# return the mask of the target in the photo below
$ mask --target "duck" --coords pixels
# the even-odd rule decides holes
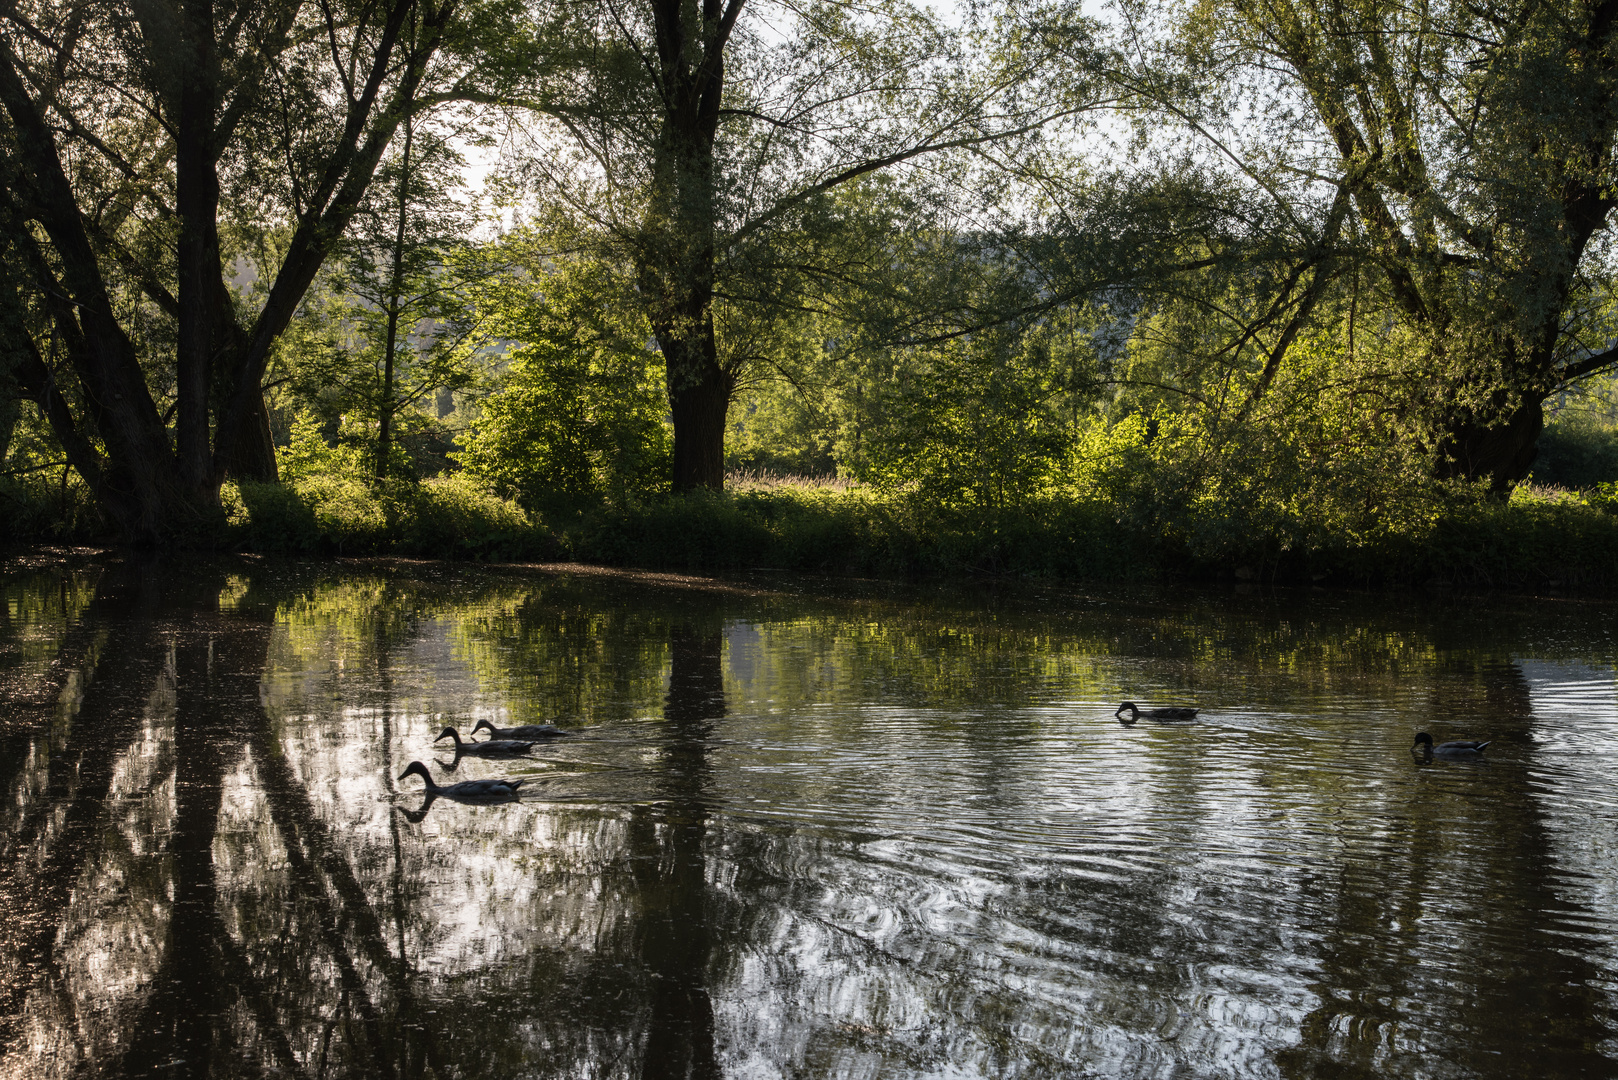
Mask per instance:
[[[448,725],[434,741],[435,743],[446,737],[452,738],[455,743],[457,756],[464,754],[470,754],[494,756],[507,756],[525,754],[534,743],[530,740],[489,740],[481,742],[463,741],[454,727]]]
[[[420,775],[425,782],[425,792],[430,798],[439,797],[466,802],[503,802],[515,800],[518,796],[518,788],[526,781],[522,779],[499,779],[469,780],[441,787],[435,783],[425,765],[419,761],[412,761],[399,777],[400,781],[411,775]]]
[[[486,719],[480,719],[472,730],[473,737],[481,730],[489,730],[491,739],[542,739],[568,735],[572,733],[551,725],[524,725],[508,728],[498,728]]]
[[[1160,707],[1141,710],[1133,701],[1123,701],[1115,712],[1115,716],[1123,723],[1132,723],[1142,718],[1157,720],[1190,720],[1195,718],[1200,709],[1193,707]],[[1121,714],[1127,710],[1130,715],[1126,720]]]
[[[1458,740],[1435,744],[1430,734],[1424,732],[1416,733],[1412,751],[1425,746],[1425,754],[1429,756],[1468,757],[1479,757],[1492,741]]]

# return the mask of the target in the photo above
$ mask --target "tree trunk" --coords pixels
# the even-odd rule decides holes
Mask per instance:
[[[199,503],[217,502],[219,481],[213,474],[210,404],[216,343],[221,339],[221,322],[231,316],[223,283],[217,220],[221,192],[217,172],[218,153],[214,147],[217,61],[214,46],[213,9],[208,0],[187,0],[179,6],[179,39],[173,44],[172,70],[179,74],[178,114],[175,126],[175,207],[179,228],[177,247],[177,301],[175,451],[180,482]]]
[[[405,245],[408,224],[413,126],[407,118],[403,125],[404,133],[397,201],[397,217],[391,266],[383,360],[384,364],[383,381],[378,402],[379,428],[374,474],[378,481],[386,479],[391,448],[394,405],[395,356],[402,303]]]
[[[216,443],[223,448],[224,475],[230,479],[260,482],[279,482],[279,477],[274,438],[261,389],[253,401],[247,421],[233,433],[222,430],[216,434]]]
[[[124,45],[67,39],[56,68],[42,81],[35,42],[21,50],[16,10],[0,20],[0,130],[6,149],[0,188],[0,254],[26,283],[27,305],[0,288],[0,338],[29,341],[14,368],[20,389],[38,405],[123,539],[139,545],[210,542],[222,520],[217,490],[226,476],[273,480],[277,473],[261,386],[271,350],[358,207],[397,126],[407,114],[457,6],[455,1],[391,0],[361,7],[346,61],[334,36],[332,62],[351,79],[329,116],[343,133],[318,160],[291,162],[291,183],[302,190],[298,215],[263,307],[249,330],[239,324],[220,260],[218,163],[239,144],[238,131],[279,60],[301,5],[294,4],[245,31],[250,4],[224,20],[214,0],[177,0],[173,3],[133,5],[109,23],[138,34],[146,49],[126,105],[160,120],[173,137],[174,205],[161,208],[151,196],[136,196],[172,235],[175,293],[166,286],[169,271],[161,264],[125,266],[149,303],[175,321],[173,380],[146,378],[155,363],[121,322],[131,307],[100,265],[110,250],[120,263],[137,259],[108,234],[104,200],[75,186],[86,173],[85,159],[58,146],[59,133],[94,143],[58,90],[67,57]],[[153,396],[157,385],[174,388],[173,432]],[[407,20],[420,14],[422,24],[407,48],[400,36]]]
[[[397,346],[398,311],[396,307],[388,312],[385,340],[384,370],[381,390],[378,403],[379,417],[379,427],[374,468],[374,478],[380,481],[386,479],[391,450],[395,367],[395,350]]]
[[[652,306],[651,323],[664,359],[674,438],[672,485],[677,493],[695,489],[722,490],[724,481],[724,442],[728,410],[736,377],[720,363],[712,313],[714,262],[711,223],[690,212],[689,200],[685,200],[687,220],[668,225],[647,244],[641,263],[642,292],[657,298]]]
[[[658,336],[665,355],[669,395],[674,432],[672,482],[676,492],[697,489],[722,490],[724,482],[724,442],[728,409],[735,383],[734,375],[723,370],[716,360],[711,328],[706,340],[686,341]]]
[[[1542,402],[1536,400],[1525,402],[1503,419],[1492,423],[1478,423],[1470,416],[1450,422],[1438,445],[1438,462],[1434,470],[1439,479],[1487,480],[1492,494],[1503,497],[1509,493],[1513,485],[1527,477],[1537,454],[1537,440],[1544,427]]]
[[[1453,404],[1437,411],[1435,477],[1444,480],[1487,481],[1490,493],[1499,498],[1507,496],[1514,485],[1528,476],[1537,454],[1537,441],[1544,428],[1543,400],[1558,382],[1554,344],[1561,329],[1559,317],[1552,316],[1542,328],[1538,348],[1523,349],[1511,338],[1497,338],[1493,347],[1503,376],[1489,375],[1489,381],[1498,384],[1480,410]],[[1560,312],[1567,302],[1567,289],[1561,288],[1550,310]]]
[[[8,456],[10,446],[16,423],[19,417],[19,399],[17,389],[9,384],[10,380],[0,376],[0,462]]]
[[[717,207],[714,150],[724,78],[724,49],[743,0],[653,0],[664,109],[662,127],[653,153],[651,195],[637,262],[642,293],[648,298],[650,320],[664,357],[674,436],[673,489],[723,489],[725,422],[736,376],[719,361],[712,309],[716,271],[715,239]]]
[[[36,389],[58,435],[64,434],[58,423],[69,424],[74,440],[63,439],[71,455],[74,442],[91,447],[82,426],[92,429],[105,447],[105,458],[85,477],[127,541],[152,545],[210,523],[209,506],[198,505],[176,467],[176,459],[134,347],[118,318],[50,128],[26,89],[10,50],[0,47],[0,103],[11,123],[19,158],[18,186],[29,203],[29,216],[42,226],[56,257],[55,265],[44,257],[36,237],[23,230],[11,236],[49,313],[63,352],[76,373],[84,398],[82,419],[73,417],[48,371]]]

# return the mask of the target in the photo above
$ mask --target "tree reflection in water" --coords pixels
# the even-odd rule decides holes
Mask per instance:
[[[102,574],[93,600],[63,641],[63,660],[82,665],[80,678],[63,682],[83,690],[66,698],[47,736],[36,740],[5,821],[0,909],[6,912],[0,958],[0,1036],[7,1047],[32,1046],[41,1075],[73,1073],[83,1064],[116,1060],[128,1046],[145,991],[157,973],[175,895],[173,869],[154,857],[150,832],[171,828],[174,815],[172,731],[176,650],[208,630],[187,625],[187,595],[176,595],[173,582],[149,563],[120,560]]]
[[[664,711],[667,733],[659,770],[657,803],[635,809],[630,822],[629,841],[639,895],[638,951],[650,981],[650,1014],[641,1075],[646,1080],[703,1080],[719,1076],[714,1044],[714,1013],[707,983],[713,944],[708,919],[706,858],[708,811],[705,800],[709,780],[708,745],[714,722],[725,715],[720,626],[680,623],[671,630],[669,683]]]
[[[123,1070],[140,1076],[162,1068],[171,1075],[206,1076],[238,1072],[251,1058],[238,1057],[246,1048],[230,1036],[228,1018],[237,1008],[248,1007],[284,1067],[294,1064],[267,1001],[255,994],[239,949],[223,925],[213,855],[226,768],[241,759],[247,735],[260,711],[258,688],[267,653],[270,623],[241,617],[227,620],[200,612],[170,638],[170,660],[175,688],[173,709],[174,813],[165,849],[171,902],[167,929],[151,989],[135,1022]]]
[[[1579,911],[1560,897],[1542,805],[1531,793],[1530,760],[1511,750],[1533,745],[1535,720],[1528,684],[1514,661],[1470,658],[1457,651],[1442,661],[1444,678],[1433,681],[1417,712],[1446,739],[1486,730],[1495,760],[1456,762],[1413,760],[1412,768],[1421,771],[1414,807],[1388,808],[1403,817],[1406,827],[1361,857],[1340,860],[1333,871],[1310,876],[1315,902],[1331,913],[1320,947],[1319,1005],[1301,1020],[1298,1044],[1277,1055],[1284,1076],[1300,1080],[1325,1075],[1371,1079],[1385,1075],[1400,1053],[1420,1053],[1448,1019],[1433,1009],[1457,984],[1475,988],[1467,1004],[1470,1034],[1441,1050],[1445,1066],[1460,1075],[1488,1075],[1517,1052],[1524,1017],[1547,1018],[1534,1058],[1538,1076],[1585,1075],[1594,1049],[1611,1036],[1599,970],[1558,940],[1585,933]],[[1531,967],[1497,964],[1494,939],[1507,940],[1539,959]],[[1441,957],[1417,964],[1412,958],[1436,941]]]
[[[1474,613],[1259,612],[1128,607],[1070,617],[810,599],[438,569],[344,574],[226,562],[176,573],[131,559],[56,579],[0,579],[13,603],[0,638],[17,698],[0,702],[5,798],[0,810],[0,1078],[80,1074],[696,1078],[736,1075],[962,1075],[1487,1076],[1532,1066],[1567,1076],[1613,1072],[1613,915],[1595,900],[1618,888],[1606,847],[1618,801],[1592,781],[1618,753],[1618,709],[1607,732],[1579,731],[1576,769],[1551,751],[1570,729],[1562,711],[1536,716],[1515,651],[1554,638],[1589,656],[1606,623],[1500,621],[1504,638],[1480,638]],[[428,756],[439,713],[497,722],[562,720],[580,733],[515,762],[462,761],[454,779],[522,775],[524,800],[504,805],[416,804],[395,780],[404,761]],[[1210,704],[1205,724],[1119,729],[1111,710],[1149,679]],[[1406,753],[1415,721],[1439,734],[1496,738],[1483,766],[1422,765]]]
[[[84,694],[68,705],[32,768],[39,775],[7,822],[0,904],[7,911],[0,999],[9,1074],[70,1076],[86,1068],[133,1075],[224,1076],[280,1071],[293,1075],[420,1075],[419,1060],[433,1061],[432,1047],[415,1054],[418,1010],[403,969],[382,940],[376,916],[282,755],[259,699],[272,624],[249,614],[219,614],[220,577],[191,570],[180,576],[155,563],[117,562],[108,568],[82,621],[96,643],[84,659]],[[267,803],[273,830],[243,833],[240,806],[231,830],[221,830],[221,815],[248,792]],[[221,872],[285,862],[285,895],[265,903],[278,875],[259,873],[249,890],[222,887]],[[278,848],[272,860],[254,845]]]

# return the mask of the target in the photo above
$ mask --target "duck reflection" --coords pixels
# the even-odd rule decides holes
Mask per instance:
[[[478,720],[472,731],[474,738],[480,730],[487,730],[492,740],[546,740],[571,735],[569,731],[547,724],[532,724],[506,728],[495,727],[487,718]]]
[[[419,587],[383,576],[285,584],[264,568],[232,566],[232,607],[131,563],[114,566],[58,633],[60,706],[0,704],[0,720],[37,715],[0,768],[0,1077],[103,1075],[666,1078],[748,1074],[1456,1076],[1517,1074],[1611,1075],[1610,918],[1594,901],[1610,884],[1608,797],[1579,801],[1605,759],[1579,754],[1579,772],[1558,773],[1518,668],[1498,661],[1501,645],[1434,642],[1415,677],[1399,665],[1410,644],[1330,663],[1298,660],[1296,724],[1155,729],[1115,756],[1057,709],[1026,709],[1040,652],[1011,630],[967,644],[926,617],[811,618],[675,592],[649,600],[520,581],[521,602],[458,596],[435,613]],[[424,748],[434,717],[508,714],[582,718],[591,733],[545,744],[545,774],[481,800],[447,794],[520,765],[435,763]],[[1498,740],[1492,769],[1411,768],[1402,753],[1413,730]],[[1355,678],[1400,715],[1352,723],[1309,704],[1304,682]],[[1242,744],[1318,746],[1336,732],[1343,754],[1243,753]],[[521,812],[448,810],[412,829],[439,802],[517,804]],[[769,634],[738,672],[740,625]],[[257,588],[279,605],[273,626],[247,612]],[[1113,647],[1100,637],[1073,645],[1076,664]]]

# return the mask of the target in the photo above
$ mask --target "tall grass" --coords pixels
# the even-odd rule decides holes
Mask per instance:
[[[1618,588],[1618,518],[1584,497],[1530,492],[1505,503],[1457,499],[1436,511],[1375,532],[1322,535],[1285,547],[1273,536],[1249,535],[1244,546],[1227,538],[1210,545],[1180,530],[1150,529],[1131,508],[1103,501],[1044,500],[978,517],[943,513],[911,501],[859,487],[837,490],[779,484],[765,490],[695,494],[647,501],[586,514],[557,532],[567,556],[580,561],[696,571],[756,568],[881,575],[985,574],[1084,580],[1134,580],[1165,577],[1257,579],[1281,583],[1351,585],[1459,584],[1485,586]]]

